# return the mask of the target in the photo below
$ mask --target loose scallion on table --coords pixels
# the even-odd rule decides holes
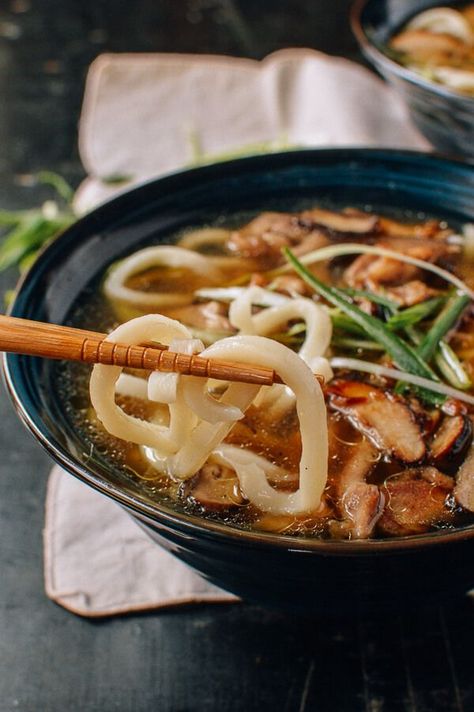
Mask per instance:
[[[61,208],[55,200],[48,200],[38,209],[15,211],[0,210],[0,234],[3,238],[0,243],[0,272],[14,266],[18,266],[21,272],[27,269],[35,259],[38,250],[47,242],[75,221],[75,217],[71,208],[71,203],[73,196],[73,190],[63,178],[57,174],[50,171],[43,171],[34,176],[34,182],[49,185],[53,187],[58,197]]]
[[[35,252],[52,237],[71,224],[74,219],[70,216],[52,219],[38,215],[24,217],[9,233],[0,247],[0,272],[14,265],[19,265],[26,256]]]

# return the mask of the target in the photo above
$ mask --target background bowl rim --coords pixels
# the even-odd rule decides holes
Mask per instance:
[[[3,377],[8,392],[19,417],[38,442],[59,465],[85,483],[120,504],[144,522],[159,530],[160,525],[179,530],[187,536],[207,538],[227,543],[272,550],[276,549],[306,553],[341,556],[369,556],[373,554],[395,554],[416,549],[421,549],[474,539],[474,524],[452,530],[440,530],[428,533],[388,539],[341,540],[295,537],[267,532],[245,530],[186,513],[173,511],[157,502],[151,505],[92,472],[61,445],[51,440],[51,433],[47,434],[48,425],[39,417],[46,431],[41,430],[15,383],[14,370],[14,354],[3,354]],[[181,179],[193,180],[201,175],[213,176],[224,171],[231,173],[233,168],[268,166],[269,161],[283,166],[294,163],[298,158],[337,157],[345,156],[370,158],[375,162],[388,158],[439,164],[473,175],[472,191],[474,196],[474,168],[466,162],[416,150],[357,147],[303,149],[245,157],[178,171],[144,181],[119,194],[80,218],[44,249],[32,267],[18,282],[18,296],[27,283],[35,280],[35,274],[71,233],[89,229],[90,221],[93,226],[96,220],[142,192],[147,186],[173,184]],[[17,298],[8,311],[14,311]]]
[[[362,19],[362,14],[364,10],[373,0],[354,0],[350,10],[350,23],[353,32],[363,53],[369,59],[377,66],[377,64],[382,65],[387,70],[397,75],[410,83],[435,93],[446,99],[456,99],[466,103],[470,109],[474,110],[474,96],[470,96],[456,91],[436,82],[427,80],[422,76],[398,63],[380,50],[370,39],[366,32]]]

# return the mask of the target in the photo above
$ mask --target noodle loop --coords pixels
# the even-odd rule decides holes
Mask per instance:
[[[322,375],[328,382],[332,377],[332,370],[327,359],[323,357],[330,344],[332,333],[331,319],[324,309],[311,300],[303,297],[297,298],[288,298],[278,295],[283,300],[280,304],[263,309],[255,314],[251,313],[253,305],[272,304],[273,292],[254,286],[242,291],[236,299],[230,304],[229,319],[232,325],[239,329],[241,334],[270,335],[293,319],[302,319],[306,325],[306,335],[298,354],[313,372]],[[287,410],[294,405],[294,396],[290,389],[275,384],[270,391],[262,395],[259,404],[265,403],[279,411]]]
[[[175,292],[160,293],[137,290],[126,286],[127,280],[134,276],[151,268],[159,266],[178,268],[184,268],[198,275],[205,275],[211,283],[216,283],[223,279],[221,271],[209,258],[187,249],[174,246],[155,246],[143,249],[126,258],[111,270],[104,283],[104,291],[107,297],[139,307],[161,307],[180,304],[186,304],[192,301],[192,296],[187,293]]]
[[[230,383],[219,399],[210,396],[206,379],[172,374],[150,374],[147,397],[169,405],[169,424],[144,421],[125,413],[115,402],[115,389],[121,373],[121,368],[99,365],[94,366],[90,384],[91,400],[99,419],[111,434],[142,446],[144,453],[153,465],[173,478],[183,480],[193,476],[211,456],[218,457],[236,472],[242,490],[247,499],[262,510],[277,514],[296,514],[318,510],[327,477],[328,439],[324,398],[318,381],[300,357],[281,344],[261,336],[238,335],[221,340],[201,352],[202,357],[224,359],[249,364],[261,364],[274,369],[294,394],[302,437],[302,449],[299,470],[299,487],[296,492],[288,493],[274,489],[267,480],[267,474],[279,469],[271,463],[246,451],[232,448],[232,458],[228,459],[230,446],[220,446],[235,423],[255,399],[259,390],[258,386],[239,383]],[[109,335],[108,340],[130,344],[153,340],[168,344],[171,350],[193,352],[202,346],[190,337],[188,330],[177,322],[161,315],[150,315],[134,319],[122,325]],[[133,389],[133,382],[126,380],[127,387]],[[143,396],[144,390],[141,384],[137,391]]]

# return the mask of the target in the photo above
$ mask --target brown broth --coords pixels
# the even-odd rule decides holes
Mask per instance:
[[[193,490],[158,473],[145,458],[137,445],[119,440],[106,433],[89,405],[88,392],[88,372],[83,365],[66,364],[60,367],[58,379],[60,390],[67,405],[68,416],[84,441],[124,479],[138,483],[147,497],[185,511],[222,521],[237,526],[302,536],[333,537],[351,537],[351,531],[341,513],[341,506],[337,499],[337,478],[351,458],[354,449],[367,437],[347,418],[331,413],[329,417],[337,427],[330,439],[329,474],[323,511],[313,515],[293,516],[277,516],[260,512],[252,505],[244,502],[218,511],[208,508],[193,496]],[[288,472],[287,478],[273,484],[278,490],[293,491],[298,488],[298,466],[301,453],[301,438],[295,411],[287,413],[284,419],[277,422],[270,420],[267,413],[251,405],[243,419],[233,427],[225,442],[252,450]],[[151,269],[130,279],[127,286],[147,292],[157,291],[187,293],[206,285],[201,276],[192,276],[183,269]],[[71,321],[74,325],[98,330],[111,329],[124,319],[146,311],[133,308],[128,315],[121,304],[107,304],[100,294],[93,294],[81,304]],[[367,483],[379,487],[399,473],[410,469],[391,456],[380,452],[375,455],[366,479]],[[474,339],[471,320],[465,319],[451,340],[451,344],[465,364],[468,372],[474,377]],[[126,412],[148,420],[156,409],[136,399],[120,397],[116,400]],[[451,498],[449,506],[452,516],[443,522],[433,522],[432,528],[455,526],[471,519],[453,503]],[[326,265],[318,265],[318,275],[339,285],[346,262],[338,262],[330,271]],[[474,286],[474,263],[465,261],[456,265],[457,271],[470,286]],[[242,279],[241,266],[234,269],[230,264],[225,276],[230,282]],[[264,274],[267,257],[260,262],[255,258],[252,262],[253,272]],[[375,359],[379,357],[360,350],[350,355]],[[365,381],[386,387],[392,384],[366,377]],[[216,254],[227,254],[220,247]],[[338,349],[332,347],[333,354],[338,355]],[[340,349],[341,354],[348,354],[347,349]]]

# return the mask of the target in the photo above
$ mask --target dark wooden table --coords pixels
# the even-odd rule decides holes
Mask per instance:
[[[466,597],[436,610],[426,609],[421,600],[418,610],[409,615],[396,613],[350,620],[328,620],[325,616],[303,621],[248,605],[195,607],[163,613],[90,622],[71,615],[46,599],[43,588],[41,539],[45,485],[50,462],[20,424],[4,394],[0,408],[0,712],[128,711],[288,711],[445,712],[474,710],[472,647],[474,636],[474,602]],[[22,187],[25,175],[46,168],[60,172],[76,186],[83,174],[76,151],[76,129],[86,67],[101,51],[168,51],[222,53],[259,58],[284,46],[307,46],[361,60],[348,28],[346,0],[67,0],[0,0],[0,207],[21,208],[35,206],[46,197],[46,189]],[[14,284],[14,272],[0,277],[0,292]]]

